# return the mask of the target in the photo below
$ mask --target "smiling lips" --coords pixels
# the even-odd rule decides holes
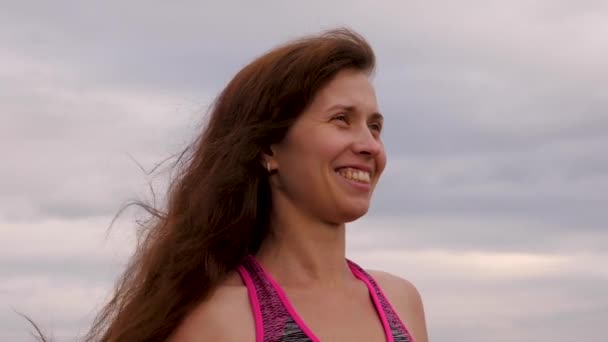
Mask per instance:
[[[366,171],[348,167],[344,168],[341,168],[335,171],[337,174],[349,180],[350,180],[365,184],[370,184],[371,180],[371,173]]]

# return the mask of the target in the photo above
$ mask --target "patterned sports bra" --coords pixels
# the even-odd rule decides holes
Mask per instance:
[[[247,289],[254,314],[256,329],[256,342],[319,342],[319,340],[305,324],[291,305],[284,292],[276,282],[262,267],[253,256],[248,256],[237,269]],[[382,323],[387,342],[413,342],[411,335],[373,278],[359,266],[347,259],[349,266],[354,276],[363,282],[368,288],[370,296]]]

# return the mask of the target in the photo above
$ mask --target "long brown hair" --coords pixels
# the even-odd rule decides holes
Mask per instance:
[[[338,29],[292,41],[276,48],[256,59],[236,74],[216,100],[210,112],[210,118],[203,132],[179,159],[178,171],[169,188],[166,209],[160,210],[145,206],[152,216],[139,240],[136,252],[119,281],[113,297],[100,313],[86,337],[87,341],[128,342],[165,340],[176,328],[193,307],[205,299],[230,271],[236,268],[244,256],[255,253],[268,233],[271,200],[267,172],[261,162],[261,155],[269,150],[269,146],[282,140],[298,115],[309,105],[315,94],[341,70],[349,68],[371,73],[375,64],[374,54],[368,43],[359,35],[349,29]]]

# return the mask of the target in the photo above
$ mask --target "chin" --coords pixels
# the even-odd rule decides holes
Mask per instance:
[[[353,222],[362,217],[367,213],[369,209],[368,205],[364,206],[358,207],[351,206],[348,208],[338,208],[335,213],[339,215],[339,221],[345,223]]]

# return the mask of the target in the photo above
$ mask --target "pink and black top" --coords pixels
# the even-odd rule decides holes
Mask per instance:
[[[248,290],[249,297],[253,309],[256,326],[256,342],[319,342],[319,340],[298,315],[288,300],[284,292],[276,282],[252,256],[248,256],[237,269]],[[378,285],[372,277],[360,267],[351,261],[347,260],[349,266],[354,276],[363,282],[368,288],[370,296],[382,323],[386,337],[386,342],[413,342],[411,335]]]

